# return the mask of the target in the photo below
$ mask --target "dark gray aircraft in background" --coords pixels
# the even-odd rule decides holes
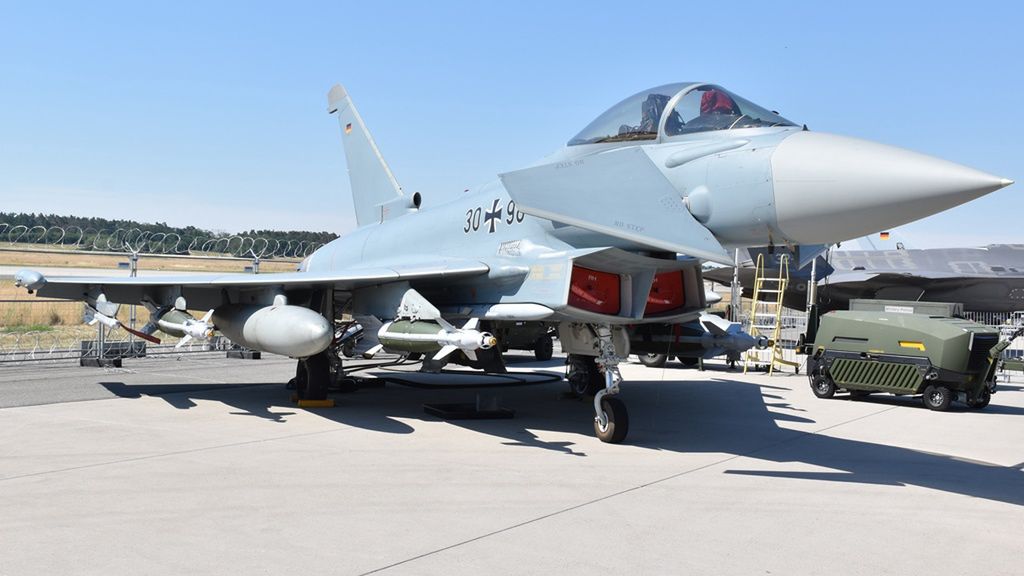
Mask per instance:
[[[816,275],[818,280],[817,303],[821,312],[848,308],[849,299],[872,298],[896,300],[955,302],[962,303],[966,311],[1008,313],[1024,309],[1024,244],[996,244],[977,248],[908,249],[886,250],[835,250],[827,261],[823,255],[818,257]],[[790,282],[784,297],[785,306],[803,310],[807,303],[807,283],[812,275],[810,264],[798,269],[791,265]],[[724,284],[732,284],[732,267],[704,270],[704,278]],[[739,271],[744,297],[751,297],[755,272],[750,262]],[[777,276],[778,253],[771,259]]]
[[[170,311],[204,310],[203,319],[185,318],[164,324],[199,339],[216,329],[241,346],[297,358],[296,389],[300,402],[325,401],[340,343],[333,337],[346,316],[379,323],[377,350],[430,355],[433,362],[463,362],[488,371],[499,371],[500,344],[494,334],[519,323],[542,322],[557,329],[562,349],[569,354],[570,378],[594,385],[595,434],[605,442],[622,442],[629,426],[625,404],[618,397],[622,377],[618,367],[642,325],[674,326],[697,320],[706,305],[700,261],[731,263],[731,247],[832,244],[904,224],[964,203],[1012,184],[1009,180],[940,159],[869,141],[810,131],[719,86],[688,81],[640,91],[607,110],[551,156],[443,203],[404,192],[391,172],[344,88],[336,85],[328,95],[328,109],[340,122],[358,228],[312,253],[295,273],[114,277],[45,276],[37,271],[20,271],[15,283],[44,297],[85,301],[95,312],[94,318],[117,326],[116,304],[144,304],[154,310],[153,327]],[[476,130],[472,137],[487,138],[486,130]]]

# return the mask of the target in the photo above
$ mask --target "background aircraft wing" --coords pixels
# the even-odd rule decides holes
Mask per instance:
[[[865,282],[873,280],[880,284],[891,284],[918,283],[922,280],[971,279],[973,276],[940,271],[916,270],[912,272],[898,272],[844,271],[836,272],[829,276],[829,283]]]

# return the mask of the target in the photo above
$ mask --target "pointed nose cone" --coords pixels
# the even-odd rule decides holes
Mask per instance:
[[[1009,185],[1012,181],[933,157],[894,147],[857,139],[821,133],[799,132],[783,140],[771,157],[778,228],[790,241],[800,244],[832,243],[858,237],[903,224],[949,209]]]

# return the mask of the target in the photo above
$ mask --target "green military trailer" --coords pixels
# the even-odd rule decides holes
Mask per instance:
[[[888,311],[877,311],[852,310],[831,312],[822,316],[808,351],[808,372],[812,390],[819,398],[830,398],[839,390],[846,390],[854,397],[880,392],[902,395],[921,395],[925,406],[934,410],[946,410],[954,399],[976,409],[987,407],[995,387],[995,373],[999,355],[1006,343],[1000,343],[998,330],[971,321],[947,316]]]

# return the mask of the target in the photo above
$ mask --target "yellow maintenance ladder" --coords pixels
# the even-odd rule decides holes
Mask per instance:
[[[781,345],[782,327],[783,297],[789,281],[789,254],[782,254],[779,258],[779,272],[777,277],[768,276],[765,271],[764,254],[758,254],[755,273],[753,296],[747,320],[747,332],[755,338],[762,335],[770,339],[769,376],[773,373],[775,366],[789,366],[799,369],[799,363],[784,359]],[[744,355],[744,373],[746,374],[749,367],[762,363],[759,351],[749,350]]]

